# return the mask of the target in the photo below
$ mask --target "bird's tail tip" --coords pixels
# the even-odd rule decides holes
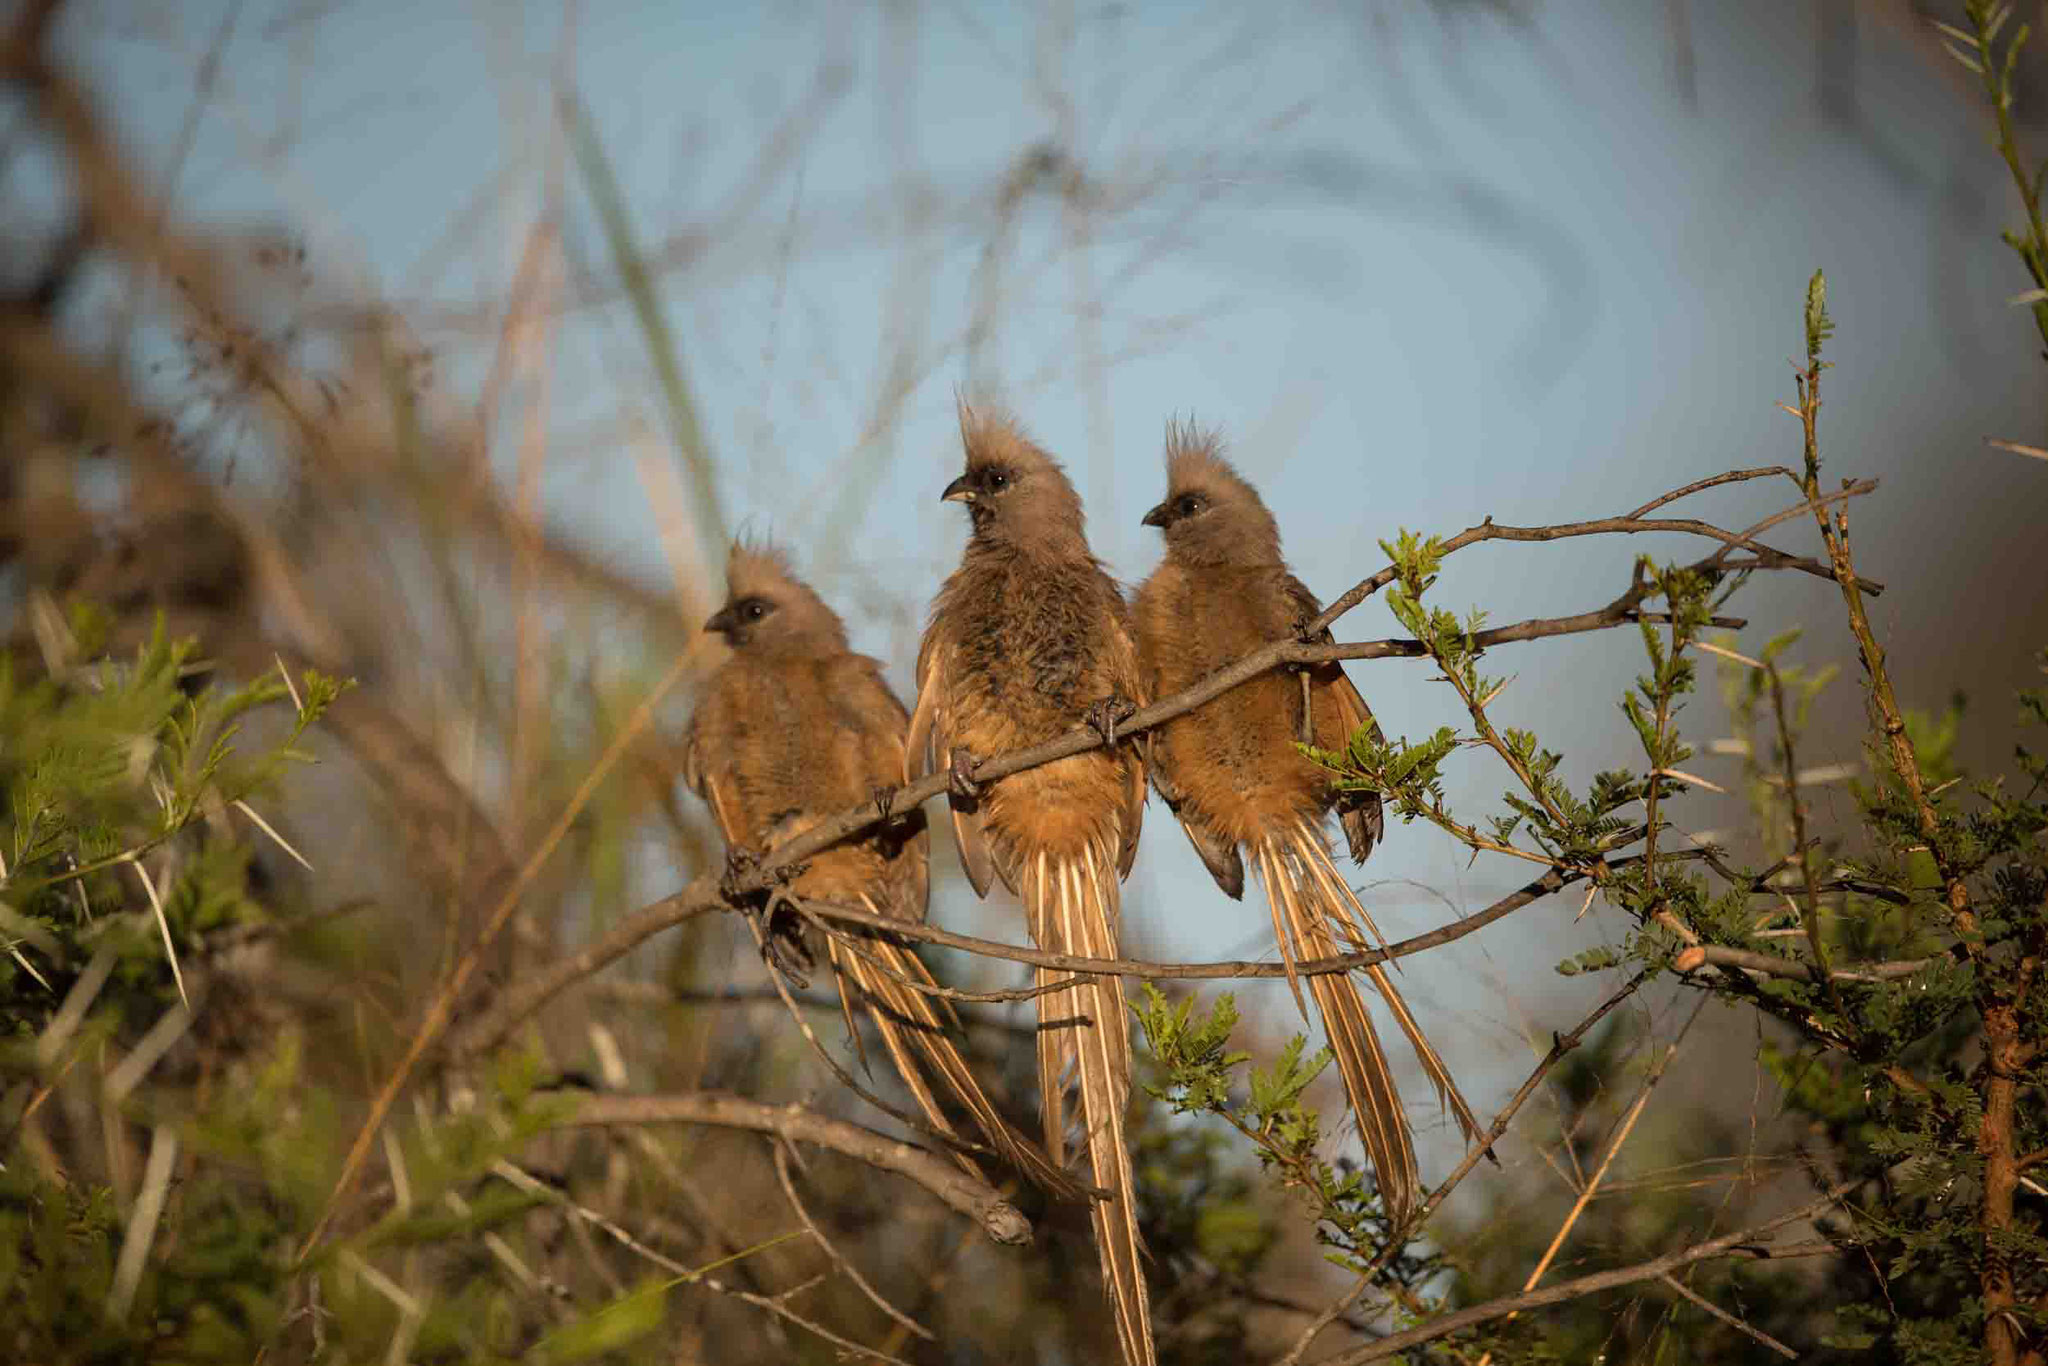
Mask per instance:
[[[1040,1058],[1042,1099],[1048,1127],[1048,1144],[1057,1158],[1064,1150],[1064,1074],[1071,1063],[1079,1088],[1086,1147],[1094,1184],[1106,1194],[1091,1205],[1091,1217],[1109,1301],[1125,1366],[1154,1366],[1156,1355],[1136,1210],[1136,1182],[1124,1127],[1133,1067],[1128,1017],[1120,978],[1090,976],[1070,988],[1040,997]],[[1034,859],[1022,884],[1034,937],[1046,950],[1107,959],[1118,956],[1117,926],[1120,889],[1114,856],[1108,850],[1092,850],[1076,860]],[[1040,969],[1040,983],[1070,976]]]

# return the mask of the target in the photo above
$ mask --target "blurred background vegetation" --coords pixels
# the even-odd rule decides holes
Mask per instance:
[[[2044,421],[2038,209],[2044,44],[2021,47],[2003,112],[1938,22],[1974,32],[1962,3],[1388,4],[1268,6],[503,6],[425,14],[368,0],[245,0],[163,7],[6,0],[0,70],[0,756],[0,1355],[25,1361],[729,1360],[1086,1361],[1110,1350],[1083,1219],[1014,1191],[1038,1241],[1007,1249],[914,1186],[832,1153],[707,1125],[569,1126],[577,1091],[742,1094],[896,1130],[818,1064],[734,916],[697,914],[548,1002],[488,1057],[429,1052],[330,1212],[351,1143],[436,999],[455,1001],[454,1035],[516,985],[720,864],[715,833],[676,783],[676,752],[727,539],[743,526],[777,533],[905,691],[920,616],[961,535],[939,508],[954,385],[996,388],[1075,469],[1098,551],[1128,580],[1148,569],[1160,423],[1175,410],[1223,423],[1281,517],[1297,569],[1327,599],[1383,564],[1380,537],[1610,515],[1724,468],[1799,461],[1791,381],[1801,289],[1817,264],[1833,285],[1826,472],[1882,480],[1848,515],[1929,786],[2016,769],[2010,696],[2039,680]],[[1984,1057],[1969,983],[1945,982],[1927,1019],[1873,991],[1848,1012],[1906,1011],[1884,1049],[1843,1059],[1772,1012],[1660,974],[1554,1070],[1498,1151],[1308,1359],[1521,1287],[1610,1156],[1547,1275],[1562,1281],[1740,1228],[1844,1173],[1872,1184],[1855,1252],[1780,1266],[1736,1261],[1527,1315],[1414,1360],[1750,1360],[1771,1351],[1701,1299],[1813,1359],[1977,1361],[1984,1330],[1972,1104]],[[1324,1256],[1385,1227],[1307,1195],[1220,1114],[1156,1104],[1139,1129],[1163,1360],[1276,1360],[1352,1278]],[[1557,898],[1404,966],[1404,982],[1484,1119],[1625,974],[1675,948],[1639,931],[1656,892]],[[1815,834],[1835,858],[1900,848],[1836,590],[1789,574],[1745,586],[1739,652],[1801,625],[1795,681],[1840,666],[1800,729]],[[1536,730],[1575,789],[1645,756],[1612,704],[1646,667],[1629,630],[1503,648],[1500,715]],[[1700,777],[1665,818],[1760,868],[1786,852],[1789,814],[1772,794],[1765,724],[1739,667],[1683,716]],[[1698,550],[1596,541],[1478,549],[1446,562],[1432,601],[1506,620],[1596,607],[1627,586],[1636,550],[1675,562]],[[1368,901],[1397,938],[1479,909],[1529,875],[1416,821],[1366,869]],[[1175,960],[1244,956],[1262,939],[1158,823],[1126,904],[1129,952]],[[1433,668],[1386,659],[1352,671],[1395,737],[1471,723]],[[981,1075],[1031,1129],[1030,1051],[1015,1007],[962,1005]],[[1858,892],[1828,933],[1848,961],[1947,950]],[[1980,869],[2004,903],[2038,905],[2038,835],[2013,815]],[[1284,991],[1246,983],[1233,1044],[1268,1065],[1295,1029]],[[938,849],[935,921],[1016,941],[1009,909],[968,898]],[[1500,810],[1501,770],[1461,753],[1441,781],[1468,820]],[[1894,1062],[1954,1092],[1948,1111],[1906,1107],[1868,1075]],[[1696,514],[1739,529],[1787,502],[1744,484]],[[2039,1300],[2038,1188],[2023,1184],[2011,1239]],[[944,981],[1014,987],[1015,967],[932,951]],[[1434,1107],[1415,1107],[1433,1179],[1463,1156]],[[1338,626],[1342,639],[1404,633],[1373,605]],[[1356,1142],[1327,1123],[1316,1147],[1340,1179]],[[823,1045],[849,1060],[836,1011],[808,1012]],[[1329,1077],[1300,1097],[1334,1115]],[[2010,1311],[2038,1350],[2038,1308]],[[1784,544],[1822,553],[1803,519]]]

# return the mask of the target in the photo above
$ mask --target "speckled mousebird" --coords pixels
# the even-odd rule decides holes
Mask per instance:
[[[1243,895],[1247,852],[1265,884],[1276,936],[1298,1007],[1308,1015],[1294,963],[1363,949],[1379,930],[1331,861],[1324,823],[1334,808],[1354,862],[1363,863],[1384,830],[1379,794],[1342,791],[1296,748],[1298,740],[1340,752],[1372,715],[1338,662],[1300,672],[1268,672],[1148,733],[1149,776],[1220,887],[1235,900]],[[1165,533],[1166,557],[1135,595],[1133,613],[1145,688],[1150,697],[1167,697],[1272,641],[1292,638],[1321,611],[1315,596],[1287,569],[1275,520],[1256,492],[1222,456],[1215,436],[1173,423],[1167,438],[1168,496],[1142,519]],[[1399,1222],[1412,1208],[1420,1184],[1411,1133],[1391,1070],[1361,993],[1348,976],[1321,974],[1307,979],[1389,1213]],[[1365,970],[1440,1094],[1472,1139],[1480,1130],[1441,1057],[1427,1040],[1383,964]]]
[[[1143,763],[1131,745],[1116,743],[1115,721],[1142,698],[1126,603],[1119,588],[1088,549],[1079,497],[1059,465],[1007,416],[978,411],[962,402],[959,414],[966,468],[942,496],[965,503],[972,529],[961,563],[939,591],[921,647],[907,777],[940,770],[951,773],[950,804],[963,867],[979,895],[997,878],[1021,897],[1031,939],[1048,951],[1105,958],[1119,956],[1119,887],[1135,856],[1145,797]],[[1150,1366],[1155,1357],[1124,1121],[1132,1077],[1129,1026],[1120,978],[1088,977],[1072,988],[1039,996],[1039,1063],[1045,1144],[1057,1163],[1069,1145],[1066,1075],[1070,1068],[1078,1083],[1081,1131],[1093,1184],[1108,1194],[1091,1205],[1091,1217],[1122,1354],[1128,1366]],[[977,786],[971,772],[981,758],[1055,737],[1086,716],[1104,732],[1110,745]],[[1069,975],[1040,969],[1041,985]]]

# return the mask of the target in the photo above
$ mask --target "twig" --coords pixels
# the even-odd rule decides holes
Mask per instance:
[[[1132,736],[1176,718],[1253,679],[1282,666],[1350,659],[1425,656],[1429,651],[1419,640],[1401,639],[1334,645],[1307,644],[1339,617],[1397,576],[1391,564],[1345,593],[1303,628],[1301,638],[1272,642],[1178,693],[1141,708],[1119,725],[1119,735]],[[752,871],[729,884],[735,894],[755,893],[770,886],[782,870],[883,820],[882,812],[872,801],[817,823],[765,854]],[[1475,648],[1616,627],[1638,619],[1637,604],[1651,592],[1651,584],[1638,584],[1605,607],[1568,617],[1531,620],[1474,634]],[[1442,544],[1440,554],[1493,539],[1541,541],[1612,532],[1698,530],[1708,525],[1616,518],[1553,527],[1519,528],[1483,523]],[[972,777],[985,783],[1101,747],[1102,737],[1090,726],[1084,724],[1044,742],[980,759]],[[1736,534],[1712,527],[1705,532],[1725,541],[1723,552],[1690,568],[1725,573],[1747,569],[1804,568],[1823,577],[1832,577],[1824,565],[1771,551],[1750,561],[1727,562],[1725,553],[1756,533],[1755,529]],[[947,791],[950,778],[936,772],[889,794],[889,811],[899,814]],[[1864,481],[1836,494],[1801,504],[1757,525],[1770,526],[1815,505],[1869,493],[1877,482]]]
[[[715,1207],[709,1196],[660,1141],[652,1134],[638,1127],[607,1135],[618,1152],[630,1146],[673,1188],[688,1216],[695,1221],[694,1235],[710,1250],[755,1292],[766,1296],[768,1288],[743,1242]],[[766,1325],[770,1348],[786,1357],[792,1350],[780,1317]],[[978,1237],[978,1231],[970,1226],[962,1232],[964,1237]],[[802,1230],[792,1230],[788,1237],[802,1237]]]
[[[107,1316],[117,1321],[125,1320],[134,1297],[161,1217],[179,1144],[176,1129],[165,1123],[154,1128],[142,1188],[130,1215],[106,1304]]]
[[[609,964],[661,930],[704,913],[729,909],[714,877],[706,875],[680,891],[627,916],[606,935],[556,965],[502,990],[494,1007],[450,1047],[459,1057],[469,1057],[497,1045],[525,1018],[575,982]],[[798,904],[807,912],[830,921],[878,930],[898,938],[942,945],[983,956],[1080,973],[1114,974],[1144,980],[1206,980],[1285,977],[1288,969],[1280,964],[1243,960],[1191,963],[1089,958],[1053,953],[955,933],[933,926],[884,917],[853,907],[804,900]],[[1584,868],[1552,870],[1470,916],[1390,945],[1325,959],[1300,960],[1294,971],[1309,976],[1347,972],[1418,953],[1461,938],[1590,875]],[[989,999],[1014,999],[1037,992],[1022,988],[1018,993],[982,992]],[[1608,860],[1605,866],[1614,872],[1633,865],[1634,857]],[[1693,850],[1666,856],[1679,859],[1704,859],[1705,851]],[[1617,843],[1640,837],[1640,830],[1622,834]]]
[[[1765,975],[1808,981],[1817,980],[1818,970],[1815,966],[1799,960],[1751,950],[1717,945],[1698,945],[1681,951],[1673,960],[1672,967],[1681,972],[1690,972],[1706,964],[1757,972]],[[1830,969],[1830,975],[1834,981],[1879,982],[1908,977],[1945,961],[1955,961],[1962,955],[1959,947],[1953,953],[1917,959],[1854,963]]]
[[[1798,851],[1798,864],[1805,890],[1805,900],[1795,907],[1814,958],[1817,977],[1821,980],[1838,1019],[1851,1034],[1861,1032],[1849,1014],[1829,964],[1822,940],[1818,917],[1820,895],[1807,836],[1806,818],[1790,723],[1786,711],[1782,677],[1775,663],[1766,661],[1765,670],[1770,688],[1780,747],[1794,849]]]
[[[148,1074],[169,1050],[191,1027],[194,1018],[192,1010],[181,1003],[164,1012],[120,1063],[107,1074],[103,1083],[103,1094],[107,1103],[118,1106]]]
[[[1553,1037],[1553,1044],[1494,1120],[1483,1138],[1469,1148],[1467,1154],[1445,1180],[1429,1195],[1401,1228],[1394,1230],[1351,1288],[1324,1310],[1306,1327],[1277,1366],[1297,1366],[1317,1336],[1339,1319],[1380,1273],[1505,1134],[1516,1115],[1560,1061],[1580,1045],[1589,1030],[1630,997],[1654,974],[1654,968],[1647,968],[1634,975],[1569,1032]]]
[[[552,1185],[517,1166],[502,1159],[492,1162],[491,1171],[524,1193],[532,1195],[573,1216],[580,1221],[604,1233],[630,1252],[672,1273],[688,1276],[697,1274],[693,1269],[647,1245],[622,1226],[601,1213],[576,1201]]]
[[[1790,1360],[1798,1360],[1798,1353],[1774,1337],[1749,1324],[1738,1316],[1723,1309],[1668,1273],[1658,1277],[1663,1283],[1689,1301],[1723,1323],[1748,1336]]]
[[[720,892],[716,877],[700,877],[681,891],[655,901],[618,921],[608,932],[546,968],[501,990],[494,1006],[451,1047],[460,1057],[495,1046],[523,1020],[564,990],[621,957],[656,934],[707,913],[730,909]]]
[[[1076,979],[1070,976],[1027,987],[971,991],[920,980],[898,970],[865,946],[864,941],[871,935],[851,932],[829,922],[821,912],[842,910],[866,914],[860,908],[834,903],[808,903],[791,900],[809,923],[859,957],[881,975],[934,999],[985,1004],[1010,1003],[1032,1000],[1072,988]],[[872,932],[874,927],[864,921],[858,928]]]
[[[601,1095],[584,1097],[576,1111],[561,1123],[567,1128],[670,1123],[700,1124],[749,1130],[825,1148],[912,1180],[958,1212],[978,1222],[992,1241],[1009,1245],[1029,1244],[1034,1233],[1028,1219],[990,1187],[969,1177],[948,1159],[850,1122],[827,1117],[797,1104],[773,1105],[722,1092],[702,1091],[655,1095]]]
[[[1600,1162],[1582,1187],[1571,1209],[1523,1285],[1523,1292],[1533,1291],[1545,1275],[1587,1206],[1596,1194],[1609,1170],[1645,1109],[1655,1089],[1709,998],[1703,995],[1675,1038],[1653,1065],[1633,1103],[1614,1133]],[[1493,1354],[1489,1351],[1481,1356],[1478,1366],[1489,1366]]]
[[[35,1059],[38,1068],[48,1068],[60,1056],[73,1033],[78,1029],[118,961],[119,954],[110,946],[98,949],[69,991],[50,1024],[36,1040]]]
[[[914,1116],[884,1100],[859,1081],[833,1058],[805,1017],[796,998],[789,990],[783,975],[772,963],[770,948],[762,925],[763,917],[747,916],[745,920],[761,950],[771,987],[812,1052],[838,1082],[863,1100],[914,1131],[963,1152],[993,1156],[993,1150],[943,1130],[923,1116]]]
[[[1966,943],[1976,938],[1976,922],[1965,881],[1951,859],[1931,800],[1925,791],[1917,757],[1884,662],[1885,656],[1870,627],[1848,541],[1846,519],[1831,520],[1818,505],[1820,455],[1818,442],[1819,378],[1824,366],[1816,349],[1796,376],[1803,441],[1804,469],[1801,485],[1815,504],[1815,518],[1858,645],[1871,704],[1877,713],[1891,764],[1916,814],[1920,830],[1944,883],[1954,928]]]
[[[1382,1360],[1465,1329],[1521,1311],[1564,1302],[1598,1292],[1658,1278],[1697,1262],[1732,1256],[1747,1256],[1761,1260],[1835,1250],[1832,1244],[1803,1243],[1775,1251],[1762,1243],[1766,1234],[1819,1213],[1858,1183],[1854,1178],[1831,1189],[1826,1195],[1774,1219],[1632,1266],[1594,1274],[1554,1286],[1486,1302],[1368,1344],[1321,1360],[1316,1366],[1361,1366],[1368,1362]]]
[[[1986,437],[1983,442],[1988,446],[2048,462],[2048,451],[2040,447],[1996,438]]]
[[[886,1363],[890,1366],[911,1366],[907,1362],[886,1352],[856,1343],[835,1333],[816,1322],[788,1308],[784,1302],[816,1282],[802,1283],[773,1297],[751,1293],[701,1275],[693,1278],[693,1283],[703,1285],[716,1292],[759,1308],[811,1333],[838,1348],[840,1356]]]
[[[1652,500],[1627,515],[1631,520],[1642,518],[1655,509],[1694,493],[1725,484],[1778,475],[1796,479],[1795,473],[1786,466],[1771,466],[1731,471],[1696,481]]]
[[[774,1162],[779,1182],[794,1212],[826,1255],[859,1290],[888,1317],[926,1341],[936,1341],[934,1335],[884,1298],[821,1230],[797,1194],[789,1168],[789,1149],[787,1143],[779,1142],[773,1145]]]
[[[619,758],[651,721],[656,707],[689,668],[687,655],[679,656],[611,740],[553,824],[538,843],[483,925],[477,938],[436,993],[407,1050],[375,1098],[321,1212],[298,1251],[294,1264],[302,1264],[318,1243],[341,1199],[352,1185],[368,1155],[376,1134],[415,1066],[449,1023],[467,982],[481,964],[486,950],[514,913],[527,887],[532,883]]]
[[[754,988],[691,989],[671,988],[648,981],[601,982],[592,987],[593,993],[603,999],[638,1004],[690,1007],[734,1006],[738,1007],[781,1002],[781,997],[772,987]],[[966,1027],[1006,1033],[1025,1038],[1036,1037],[1036,1025],[1017,1023],[983,1014],[965,1013],[959,1017]],[[927,993],[941,998],[982,1003],[1008,1002],[1014,998],[1008,992],[962,993],[926,985]],[[841,1005],[836,1000],[815,995],[794,995],[796,1002],[807,1010],[841,1014]],[[858,936],[846,935],[843,940],[851,946],[858,943]],[[903,974],[894,974],[895,979],[910,984]]]
[[[503,1236],[491,1229],[481,1232],[480,1240],[517,1288],[536,1298],[557,1323],[566,1322],[568,1317],[565,1303],[570,1297],[567,1288],[548,1276],[535,1272]],[[442,1201],[459,1220],[470,1220],[474,1210],[458,1192],[450,1190],[442,1193]]]

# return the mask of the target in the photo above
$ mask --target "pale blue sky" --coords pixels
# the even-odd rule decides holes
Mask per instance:
[[[177,211],[203,221],[289,223],[323,275],[364,279],[438,348],[444,390],[473,396],[494,331],[474,311],[504,294],[550,173],[555,72],[588,106],[649,251],[675,246],[662,288],[735,521],[786,536],[905,689],[925,602],[959,553],[964,520],[937,495],[956,468],[953,387],[991,379],[1076,475],[1098,553],[1134,583],[1158,554],[1138,516],[1158,497],[1160,428],[1173,412],[1221,425],[1280,518],[1297,571],[1327,598],[1380,565],[1375,541],[1402,526],[1451,533],[1484,517],[1530,523],[1617,513],[1705,473],[1796,459],[1790,372],[1805,278],[1824,265],[1839,326],[1825,424],[1834,469],[1887,479],[1858,522],[1870,572],[1918,585],[1883,601],[1887,625],[1909,604],[1976,623],[1980,691],[2008,686],[2041,624],[2038,563],[2008,558],[2039,530],[2043,473],[1977,440],[2041,438],[2040,364],[2027,318],[2003,302],[2025,283],[1995,234],[2016,212],[1965,88],[1900,29],[1857,36],[1856,121],[1823,115],[1809,7],[1775,0],[1691,5],[1694,96],[1675,75],[1669,5],[1533,3],[1503,17],[1461,5],[675,5],[447,5],[247,0],[175,187]],[[657,386],[628,310],[616,303],[571,313],[556,340],[547,512],[622,568],[668,582],[630,434],[664,445]],[[1573,928],[1574,902],[1532,910],[1405,969],[1411,995],[1485,1111],[1526,1064],[1519,1029],[1563,1027],[1593,985],[1554,978],[1549,965],[1615,931],[1597,915]],[[210,0],[144,10],[108,0],[67,7],[64,33],[148,166],[173,166],[198,62],[227,11]],[[1518,676],[1498,710],[1568,750],[1577,776],[1631,758],[1612,699],[1636,670],[1637,645],[1621,635],[1501,652],[1489,671]],[[1454,560],[1440,591],[1451,606],[1486,601],[1497,621],[1587,609],[1620,590],[1634,552],[1692,556],[1698,544],[1482,547]],[[1126,907],[1132,949],[1195,959],[1264,949],[1264,910],[1222,901],[1157,806]],[[1524,879],[1414,827],[1397,827],[1366,875],[1424,885],[1378,890],[1388,935],[1415,933]],[[998,189],[1031,146],[1058,147],[1091,187],[1079,212],[1044,191],[1023,199],[986,342],[968,354]],[[1353,671],[1390,731],[1417,736],[1454,717],[1422,666],[1382,662]],[[1750,590],[1757,630],[1827,611],[1826,585],[1786,578]],[[561,170],[570,256],[609,281],[604,242],[573,164]],[[1700,499],[1698,513],[1740,525],[1784,504],[1785,488],[1753,486]],[[1450,786],[1465,801],[1497,795],[1505,775],[1469,755]],[[957,881],[934,902],[945,924],[986,929]],[[1373,603],[1339,627],[1350,638],[1394,633]],[[1816,637],[1815,658],[1849,659],[1832,637]],[[2001,573],[2033,589],[1986,594]],[[510,469],[516,423],[493,456]]]

